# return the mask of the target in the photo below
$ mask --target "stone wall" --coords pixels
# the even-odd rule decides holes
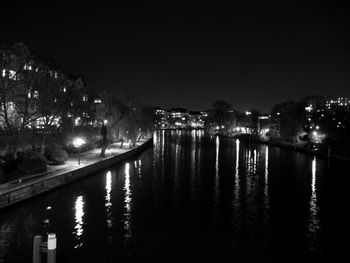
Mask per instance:
[[[153,144],[153,139],[149,139],[148,141],[134,149],[119,155],[105,159],[95,163],[88,165],[66,172],[59,173],[49,174],[37,179],[27,182],[18,183],[18,185],[11,187],[7,190],[0,190],[0,209],[17,203],[59,187],[81,179],[88,176],[93,174],[99,171],[107,168],[115,164],[126,160],[140,153]]]

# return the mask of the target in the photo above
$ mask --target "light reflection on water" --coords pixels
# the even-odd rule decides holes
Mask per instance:
[[[269,148],[270,147],[266,146],[265,153],[265,182],[264,180],[265,185],[264,190],[264,194],[265,198],[264,199],[265,203],[265,207],[266,211],[266,213],[269,207],[269,196],[268,191],[269,186],[268,182],[269,170],[268,172],[269,166]]]
[[[250,148],[246,150],[246,155],[245,159],[246,167],[246,192],[248,196],[248,199],[250,196],[252,183],[253,167],[252,152],[251,148]]]
[[[106,183],[105,187],[106,191],[105,201],[106,215],[107,221],[106,219],[107,227],[109,229],[112,227],[113,223],[112,210],[111,212],[112,206],[111,198],[112,184],[112,175],[111,171],[108,171],[106,174]]]
[[[236,156],[235,173],[235,183],[234,194],[235,192],[234,199],[234,207],[237,214],[237,210],[238,212],[240,201],[239,203],[240,195],[240,186],[239,169],[239,157],[240,147],[240,143],[239,139],[236,139],[235,144],[236,142]]]
[[[84,231],[83,227],[84,223],[83,219],[84,213],[84,203],[83,196],[81,195],[77,197],[75,203],[75,220],[76,224],[74,228],[75,228],[75,231],[73,233],[75,236],[77,244],[76,243],[75,248],[81,247],[83,244],[81,237]]]
[[[214,206],[218,206],[219,198],[219,157],[220,145],[220,141],[219,136],[216,136],[216,140],[215,145],[216,149],[215,154],[215,171],[214,188]]]
[[[125,182],[124,186],[125,196],[124,201],[126,210],[124,216],[124,227],[125,233],[124,235],[126,243],[130,243],[129,242],[132,236],[131,221],[131,209],[132,195],[130,187],[130,164],[126,162],[125,167]]]
[[[216,149],[215,162],[215,166],[216,184],[217,186],[217,178],[219,175],[219,153],[220,141],[219,136],[216,136]]]
[[[324,163],[321,157],[311,159],[308,155],[301,154],[297,155],[282,148],[246,143],[242,140],[229,140],[222,137],[207,138],[202,131],[181,132],[179,131],[167,132],[162,131],[154,134],[156,145],[141,156],[82,181],[37,199],[30,204],[38,207],[34,213],[31,206],[24,210],[31,215],[33,223],[27,224],[25,229],[31,229],[29,236],[29,255],[31,252],[32,234],[42,234],[49,229],[59,234],[61,247],[59,253],[64,253],[68,258],[72,255],[84,255],[87,262],[91,253],[101,260],[96,262],[123,261],[124,254],[128,254],[127,262],[132,261],[134,254],[151,258],[186,253],[204,258],[205,254],[218,255],[222,252],[231,253],[238,262],[252,262],[257,259],[263,258],[262,262],[275,262],[266,260],[266,254],[275,255],[279,253],[283,256],[294,253],[301,255],[307,251],[313,253],[323,249],[320,245],[324,227],[328,227],[320,216],[325,214],[321,204],[325,198],[322,191],[324,172],[321,167]],[[0,259],[16,250],[17,240],[21,239],[24,227],[19,227],[27,222],[19,216],[8,217],[0,214]],[[96,252],[89,250],[92,246],[101,249]],[[52,209],[46,209],[51,204],[55,204]],[[76,192],[85,193],[76,197]],[[95,245],[96,238],[102,241]],[[109,259],[104,257],[107,250]],[[60,196],[67,196],[63,201]]]
[[[253,174],[256,175],[257,163],[257,151],[255,148],[254,150],[253,165]]]
[[[317,176],[316,178],[317,172],[317,162],[316,157],[314,157],[312,163],[312,169],[311,188],[310,209],[310,217],[308,225],[309,249],[317,251],[319,249],[318,246],[318,239],[320,232],[321,227],[321,223],[319,217],[319,210],[317,196],[316,182]]]

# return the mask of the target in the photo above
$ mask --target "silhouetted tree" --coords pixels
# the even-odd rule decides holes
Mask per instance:
[[[272,110],[272,115],[276,117],[279,123],[280,129],[280,134],[282,138],[288,139],[295,138],[299,132],[303,131],[303,125],[305,117],[305,104],[302,102],[297,102],[291,100],[275,105]]]
[[[232,108],[232,105],[231,105],[225,101],[221,100],[218,100],[213,103],[211,108],[208,111],[208,113],[207,126],[211,127],[212,126],[218,126],[223,127],[221,126],[226,126],[229,121],[229,113]]]

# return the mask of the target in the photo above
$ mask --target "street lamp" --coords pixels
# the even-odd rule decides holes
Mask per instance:
[[[75,148],[77,148],[78,151],[78,155],[79,153],[81,151],[79,151],[81,146],[85,144],[86,142],[83,138],[79,137],[75,137],[77,138],[74,138],[72,143]],[[78,165],[80,165],[80,159],[79,155],[78,156]]]

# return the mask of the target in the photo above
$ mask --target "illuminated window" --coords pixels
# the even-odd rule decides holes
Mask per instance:
[[[78,126],[80,123],[81,118],[80,117],[76,117],[78,118],[75,118],[74,122],[75,126]]]
[[[32,70],[32,66],[27,64],[24,65],[24,70],[28,70],[31,71]]]
[[[16,72],[12,70],[9,70],[9,78],[14,80],[18,79],[16,77]]]

